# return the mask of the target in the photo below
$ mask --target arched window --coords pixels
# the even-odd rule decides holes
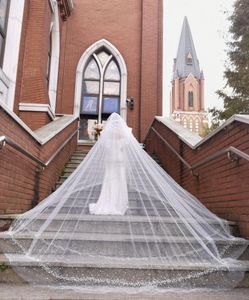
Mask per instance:
[[[90,115],[95,116],[99,123],[106,119],[112,112],[119,112],[120,86],[120,72],[117,64],[113,56],[104,49],[99,52],[93,54],[86,67],[84,72],[83,83],[83,91],[81,109],[81,114],[86,115]]]
[[[120,113],[120,96],[121,74],[117,62],[111,53],[107,49],[103,48],[92,54],[87,64],[83,73],[81,108],[80,112],[81,126],[82,130],[80,135],[80,139],[94,139],[89,128],[93,128],[95,124],[99,124],[106,120],[112,112]]]
[[[127,110],[127,70],[125,62],[121,54],[115,46],[105,39],[102,39],[89,46],[81,56],[76,69],[75,91],[74,100],[74,115],[80,117],[80,123],[79,140],[90,140],[94,139],[95,125],[101,123],[105,123],[106,120],[112,112],[117,112],[126,122]]]
[[[188,93],[188,105],[189,107],[193,107],[194,99],[193,93],[194,92],[190,91]]]

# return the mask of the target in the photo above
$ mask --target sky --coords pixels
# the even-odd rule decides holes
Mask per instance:
[[[164,0],[164,64],[163,87],[164,115],[169,115],[169,100],[173,63],[173,59],[176,57],[184,16],[187,16],[190,26],[201,69],[203,69],[205,78],[205,109],[215,107],[222,108],[222,101],[215,93],[218,89],[222,89],[226,82],[223,77],[225,61],[227,57],[226,52],[227,47],[225,42],[229,40],[229,36],[228,32],[229,26],[228,16],[232,11],[235,0]]]

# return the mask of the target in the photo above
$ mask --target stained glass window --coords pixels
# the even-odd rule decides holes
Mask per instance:
[[[100,74],[98,66],[95,60],[96,59],[91,59],[85,71],[85,73],[84,78],[87,79],[100,79]]]
[[[102,66],[104,66],[104,65],[108,59],[110,55],[106,52],[105,51],[101,51],[101,52],[97,54],[97,58],[98,57],[100,61]]]
[[[118,114],[119,108],[119,97],[104,97],[103,100],[103,113],[110,113],[117,112]]]
[[[96,114],[98,110],[98,97],[96,96],[84,96],[83,98],[82,113],[91,114]]]
[[[104,85],[104,94],[107,95],[119,95],[120,91],[120,83],[118,82],[105,82]]]
[[[120,111],[120,85],[121,77],[119,68],[115,59],[107,50],[101,48],[101,51],[97,51],[90,59],[85,68],[82,85],[82,93],[81,116],[81,120],[86,120],[81,124],[88,124],[87,120],[96,120],[96,122],[102,122],[107,119],[110,114],[114,112],[119,113]],[[87,131],[85,130],[84,137]]]
[[[120,73],[117,65],[113,59],[109,64],[106,70],[105,76],[105,80],[115,80],[120,81]]]
[[[83,85],[84,91],[85,93],[90,94],[99,94],[99,81],[84,81]]]
[[[83,93],[82,97],[81,114],[91,115],[95,115],[97,117],[99,108],[99,104],[100,82],[100,71],[97,63],[93,56],[87,65],[84,73],[83,84]]]

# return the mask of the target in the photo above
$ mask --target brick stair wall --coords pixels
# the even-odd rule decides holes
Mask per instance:
[[[189,171],[165,145],[153,131],[150,131],[144,143],[145,143],[147,152],[156,154],[165,169],[178,183],[195,196],[209,209],[221,217],[228,220],[239,223],[240,235],[244,237],[249,237],[249,186],[248,182],[249,174],[249,164],[245,159],[240,159],[239,162],[231,162],[226,155],[220,157],[196,169],[199,174],[199,178],[192,176]],[[233,122],[222,130],[210,138],[197,149],[193,149],[179,138],[177,134],[155,118],[153,126],[174,149],[189,163],[193,164],[211,155],[220,150],[229,146],[233,146],[246,153],[249,154],[249,137],[248,124],[236,121]]]
[[[65,164],[71,156],[77,145],[77,138],[76,134],[45,170],[39,173],[36,172],[37,164],[20,153],[7,145],[0,151],[0,214],[9,214],[22,213],[32,208],[32,203],[34,200],[38,202],[50,194]],[[52,155],[65,140],[78,126],[77,120],[71,124],[44,145],[41,145],[27,132],[7,114],[4,110],[0,110],[0,136],[4,135],[10,138],[35,156],[40,158],[40,160],[45,161]]]

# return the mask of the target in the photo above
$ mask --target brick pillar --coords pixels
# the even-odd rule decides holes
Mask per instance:
[[[162,115],[162,34],[163,23],[162,15],[163,11],[162,6],[162,0],[142,0],[142,27],[141,46],[142,50],[141,61],[141,88],[140,111],[140,140],[143,140],[149,127],[153,120],[155,115]]]
[[[40,104],[50,104],[49,100],[46,76],[47,74],[48,51],[49,45],[49,40],[51,17],[51,10],[49,1],[32,0],[26,2],[24,16],[24,22],[22,32],[22,37],[19,61],[19,67],[17,81],[17,89],[15,97],[15,110],[30,128],[36,129],[48,123],[51,119],[46,111],[39,112],[29,111],[18,111],[19,107],[19,103]]]

